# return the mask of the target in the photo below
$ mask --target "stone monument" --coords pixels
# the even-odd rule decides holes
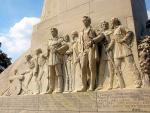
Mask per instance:
[[[148,19],[144,0],[45,0],[40,23],[34,26],[31,43],[31,48],[2,73],[0,77],[0,113],[150,113],[150,65],[150,36],[146,36],[147,35],[146,23]]]

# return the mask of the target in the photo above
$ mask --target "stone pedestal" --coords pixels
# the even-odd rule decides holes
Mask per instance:
[[[118,90],[99,92],[89,92],[81,93],[65,94],[61,94],[41,95],[24,96],[8,97],[1,97],[0,100],[0,113],[149,113],[150,111],[150,90],[148,89],[138,89],[136,90]]]

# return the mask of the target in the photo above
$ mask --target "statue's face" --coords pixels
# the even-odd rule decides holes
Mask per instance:
[[[90,22],[88,19],[84,18],[83,21],[84,26],[86,27],[90,26],[91,23]]]
[[[77,33],[73,33],[72,36],[72,40],[76,40],[78,38],[78,34]]]
[[[111,29],[112,28],[114,28],[115,24],[113,18],[110,22]]]
[[[110,21],[111,28],[115,28],[119,26],[120,24],[120,20],[119,22],[118,18],[115,18]]]
[[[30,57],[28,56],[26,56],[26,61],[30,61]]]
[[[39,55],[43,52],[42,51],[41,49],[37,49],[36,51],[35,49],[35,54],[38,55]]]
[[[16,75],[18,71],[16,68],[14,71],[14,75]]]
[[[57,37],[58,34],[57,31],[53,30],[51,30],[51,33],[53,37]]]
[[[65,41],[68,42],[69,42],[70,37],[68,36],[70,35],[66,35],[64,38]]]
[[[109,29],[109,24],[107,22],[103,22],[101,25],[102,30],[106,30]]]

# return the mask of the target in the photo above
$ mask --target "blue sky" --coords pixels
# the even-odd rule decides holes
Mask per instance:
[[[146,2],[147,7],[150,11],[150,0],[145,0]]]
[[[0,8],[0,26],[1,24],[0,31],[3,32],[7,32],[10,27],[14,25],[14,23],[16,23],[24,17],[40,17],[43,1],[44,0],[0,0],[0,4],[2,4]]]
[[[43,4],[43,0],[0,0],[0,4],[2,4],[0,8],[0,41],[4,43],[2,43],[2,47],[1,49],[7,53],[13,60],[17,59],[22,53],[22,52],[26,51],[26,47],[27,49],[30,45],[30,40],[32,29],[32,25],[33,25],[39,22],[39,20],[41,13]],[[25,36],[21,36],[21,34],[23,35]]]
[[[43,3],[44,0],[0,0],[1,7],[0,8],[0,40],[2,43],[2,47],[1,49],[7,53],[13,60],[13,61],[19,57],[30,45],[31,36],[32,30],[32,26],[40,21],[40,19],[39,19],[41,14]],[[147,9],[150,16],[150,0],[146,0]]]

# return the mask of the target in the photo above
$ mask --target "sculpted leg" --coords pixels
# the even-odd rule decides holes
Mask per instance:
[[[69,78],[69,72],[67,62],[65,60],[63,67],[64,72],[63,75],[64,73],[63,79],[64,77],[64,93],[68,93],[69,91],[69,81],[70,83]]]
[[[37,95],[35,94],[40,94],[40,86],[37,76],[35,76],[35,80],[36,88],[36,92],[33,94]]]
[[[136,65],[134,60],[133,55],[131,55],[125,58],[125,59],[129,66],[129,68],[133,74],[134,78],[134,83],[136,88],[140,88],[142,84],[140,73]]]
[[[115,70],[118,81],[118,86],[116,87],[121,88],[125,88],[125,83],[122,75],[121,66],[121,60],[123,59],[115,59],[115,64],[116,68],[115,66],[116,69]]]
[[[109,62],[108,60],[108,67],[110,79],[109,83],[109,87],[108,90],[114,89],[113,88],[114,76],[114,70],[113,65],[110,60]]]
[[[63,89],[63,84],[62,71],[61,64],[58,64],[55,66],[55,70],[57,78],[57,82],[58,86],[57,84],[57,88],[55,92],[56,93],[61,93]]]
[[[27,82],[26,89],[28,89],[28,87],[32,79],[33,75],[33,71],[32,70],[29,74],[29,78]]]
[[[81,79],[82,85],[81,89],[77,90],[79,92],[86,91],[87,87],[87,70],[88,58],[87,54],[84,54],[81,59]]]
[[[144,74],[143,79],[143,83],[142,84],[144,88],[149,88],[150,86],[150,79],[148,74]]]
[[[108,63],[104,60],[102,60],[100,61],[99,70],[99,79],[98,77],[99,81],[98,79],[98,85],[97,90],[99,90],[103,89],[104,76],[105,72],[106,63]]]
[[[50,94],[53,92],[55,85],[55,76],[54,78],[55,73],[54,66],[49,66],[49,73],[48,71],[49,75],[49,79],[48,77],[49,81],[49,89],[47,93]]]
[[[63,82],[62,75],[57,75],[58,79],[58,88],[56,92],[57,93],[61,93],[62,91],[63,86],[62,88],[63,85]]]
[[[74,68],[73,63],[70,62],[70,68],[71,66],[70,73],[70,82],[69,80],[70,88],[70,92],[74,91],[75,89],[75,81],[74,83],[75,79],[75,66]],[[79,71],[79,70],[78,69],[78,71]]]
[[[44,74],[43,68],[40,67],[40,70],[39,75],[37,79],[39,90],[41,94],[42,86],[41,80]]]
[[[93,91],[95,89],[96,77],[96,61],[94,57],[95,57],[94,51],[91,50],[89,56],[88,60],[89,58],[89,63],[90,75],[90,85],[88,91]]]

